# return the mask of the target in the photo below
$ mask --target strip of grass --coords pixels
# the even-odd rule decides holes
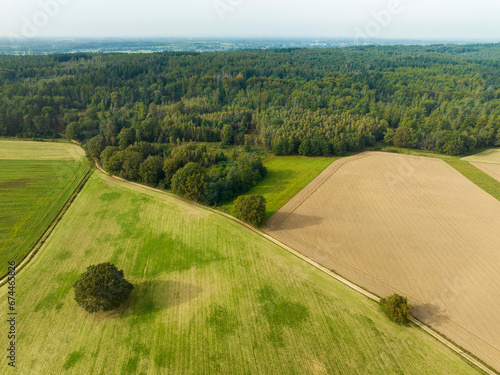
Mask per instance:
[[[268,175],[246,194],[259,194],[263,195],[267,203],[267,211],[266,220],[270,217],[314,179],[334,161],[338,159],[334,157],[328,157],[308,158],[295,156],[283,157],[276,157],[272,156],[265,160],[264,164],[268,171]],[[234,200],[219,207],[223,212],[231,213],[234,206]]]
[[[322,373],[407,374],[470,374],[479,372],[446,347],[414,326],[401,327],[389,321],[378,304],[362,296],[269,241],[227,218],[168,196],[115,180],[95,172],[37,256],[37,261],[29,264],[18,277],[17,294],[18,325],[23,328],[16,345],[24,352],[17,369],[9,369],[6,356],[1,363],[6,373],[46,374],[51,373],[168,374],[318,374]],[[115,312],[88,316],[74,301],[71,286],[88,265],[107,261],[115,263],[136,287],[124,306]],[[7,287],[1,287],[0,299],[6,298]]]
[[[457,159],[446,159],[445,161],[475,184],[494,197],[500,201],[500,182],[466,161]]]

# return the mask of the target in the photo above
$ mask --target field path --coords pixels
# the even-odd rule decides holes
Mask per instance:
[[[134,185],[148,190],[165,194],[173,198],[226,217],[231,220],[236,222],[245,227],[249,230],[263,237],[272,242],[301,259],[352,289],[377,302],[380,302],[380,297],[359,286],[297,251],[277,239],[266,233],[255,228],[228,214],[194,202],[162,190],[127,180],[116,176],[112,176],[114,179]],[[465,352],[458,346],[427,326],[418,319],[412,318],[411,321],[439,341],[477,367],[489,375],[493,375],[498,374]],[[366,153],[353,156],[351,160],[345,159],[338,160],[340,166],[333,167],[337,170],[348,161],[361,159],[370,155]],[[328,173],[323,173],[313,182],[322,181],[321,185],[328,180]],[[96,168],[101,172],[107,175],[110,175],[96,162]],[[314,184],[314,191],[319,187]]]

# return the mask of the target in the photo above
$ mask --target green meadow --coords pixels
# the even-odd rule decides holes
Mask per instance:
[[[13,260],[19,263],[30,251],[71,195],[84,176],[89,170],[88,165],[78,147],[70,144],[42,142],[0,141],[0,272],[2,276],[6,273],[7,262]]]
[[[264,160],[264,165],[268,171],[268,175],[246,194],[258,194],[263,195],[267,203],[267,218],[271,217],[278,210],[313,180],[334,161],[338,159],[334,157],[307,157],[292,156],[278,157],[272,156]],[[218,208],[223,211],[231,214],[234,204],[234,200]]]
[[[221,215],[164,194],[112,179],[96,170],[37,255],[19,274],[17,280],[18,340],[19,356],[16,370],[10,371],[3,356],[4,373],[35,374],[386,374],[470,374],[479,372],[455,353],[415,326],[401,327],[391,322],[376,303],[357,293],[247,228]],[[88,265],[109,261],[116,264],[135,287],[128,301],[114,312],[89,315],[73,301],[72,285]],[[0,288],[0,299],[6,299],[6,286]]]

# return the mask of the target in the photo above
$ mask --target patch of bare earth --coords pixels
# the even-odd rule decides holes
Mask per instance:
[[[385,153],[365,153],[352,157],[338,160],[273,216],[268,222],[267,233],[316,261],[380,296],[386,296],[396,292],[409,298],[415,316],[494,367],[500,370],[500,277],[500,202],[482,190],[440,159]]]

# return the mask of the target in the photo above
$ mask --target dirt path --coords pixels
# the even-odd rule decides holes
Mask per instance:
[[[224,216],[233,221],[245,227],[249,230],[263,237],[330,276],[343,284],[369,298],[380,303],[380,297],[351,282],[343,277],[317,263],[271,236],[251,226],[228,214],[194,202],[182,198],[178,196],[159,189],[154,188],[134,182],[128,181],[119,177],[111,176],[111,178],[149,190],[161,193],[173,198],[193,205],[216,214]],[[417,319],[412,317],[410,321],[422,329],[468,361],[489,375],[493,375],[498,374],[465,352],[459,347]],[[96,166],[103,174],[109,175],[96,161]],[[322,180],[321,185],[329,178],[326,175],[317,177]],[[360,159],[369,155],[361,154],[356,156],[356,159]]]

